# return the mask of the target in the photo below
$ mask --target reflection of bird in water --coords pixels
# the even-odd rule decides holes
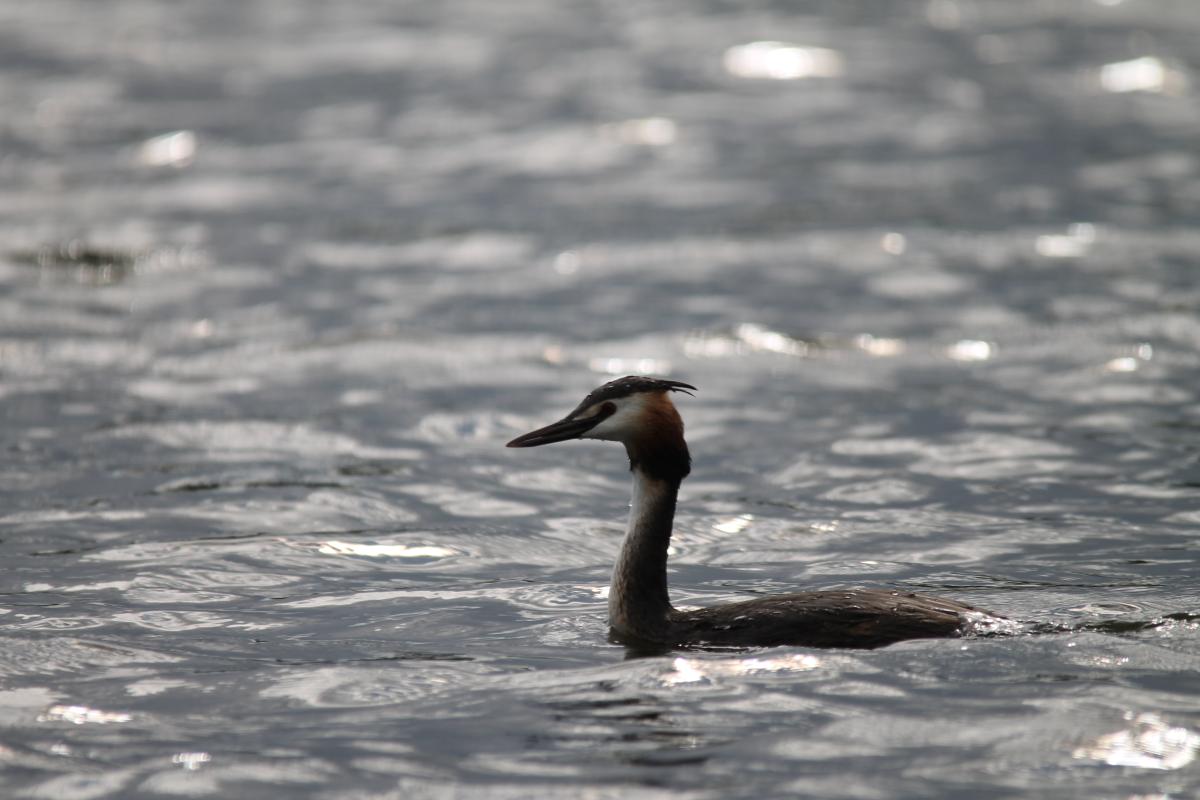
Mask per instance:
[[[908,639],[956,636],[985,621],[999,622],[998,618],[958,602],[898,591],[861,589],[800,592],[693,610],[676,610],[669,601],[666,566],[678,490],[690,470],[690,455],[683,435],[684,425],[668,393],[696,388],[677,381],[632,376],[614,380],[593,391],[565,419],[513,439],[508,447],[531,447],[583,437],[624,443],[635,480],[628,530],[613,573],[608,601],[610,624],[616,637],[631,643],[678,645],[699,644],[743,646],[798,645],[829,647],[876,647]]]

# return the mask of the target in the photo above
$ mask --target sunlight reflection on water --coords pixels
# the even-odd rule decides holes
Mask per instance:
[[[772,41],[759,41],[733,47],[726,51],[723,59],[726,70],[736,76],[746,78],[763,78],[779,80],[791,80],[816,77],[831,78],[840,76],[844,71],[843,57],[837,51],[825,48],[801,46]]]
[[[1130,713],[1125,716],[1132,723],[1130,728],[1101,736],[1091,745],[1079,748],[1074,753],[1074,758],[1100,761],[1109,765],[1164,770],[1180,769],[1191,763],[1200,749],[1200,734],[1185,727],[1171,726],[1157,713]]]
[[[669,686],[715,680],[722,677],[732,677],[746,674],[788,672],[813,670],[819,668],[822,662],[818,657],[810,655],[793,655],[777,658],[746,658],[723,662],[698,660],[678,657],[673,660],[671,671],[663,676],[662,681]]]
[[[319,552],[334,555],[357,555],[369,557],[393,557],[411,559],[439,559],[457,555],[456,551],[450,548],[435,546],[418,546],[353,543],[331,540],[323,542],[319,545]]]
[[[133,718],[131,714],[123,712],[116,712],[104,711],[79,705],[66,706],[62,705],[53,705],[37,718],[39,722],[55,722],[60,721],[72,723],[76,725],[93,724],[104,725],[114,723],[128,722]]]

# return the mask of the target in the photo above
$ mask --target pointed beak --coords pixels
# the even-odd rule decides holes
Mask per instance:
[[[520,436],[507,443],[507,447],[517,448],[532,447],[578,438],[596,425],[600,420],[596,417],[580,419],[573,419],[569,417]]]

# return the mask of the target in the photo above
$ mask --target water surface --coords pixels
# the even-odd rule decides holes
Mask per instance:
[[[0,465],[0,784],[9,797],[408,797],[1181,798],[1199,788],[1200,694],[1196,527],[1200,520],[1199,138],[1200,19],[1189,1],[724,4],[124,2],[65,0],[0,7],[0,432],[5,456]],[[670,575],[677,604],[707,604],[802,587],[889,586],[953,596],[1059,633],[903,644],[873,652],[777,649],[636,656],[607,641],[604,592],[625,516],[629,480],[619,450],[596,443],[514,452],[502,443],[569,410],[596,384],[622,373],[666,374],[702,387],[681,402],[696,465],[682,495]]]

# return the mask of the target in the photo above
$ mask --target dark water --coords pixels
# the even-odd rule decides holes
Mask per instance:
[[[643,2],[37,2],[0,5],[0,523],[0,793],[13,798],[235,797],[240,798],[1189,798],[1200,790],[1200,637],[1196,531],[1200,520],[1200,17],[1193,0],[737,3]],[[505,451],[508,437],[556,418],[611,374],[664,373],[702,387],[682,405],[697,466],[683,493],[671,572],[676,602],[695,605],[802,587],[887,586],[941,593],[1069,632],[973,640],[912,642],[873,652],[784,649],[635,658],[606,641],[604,590],[623,526],[628,480],[619,450],[596,444]]]

